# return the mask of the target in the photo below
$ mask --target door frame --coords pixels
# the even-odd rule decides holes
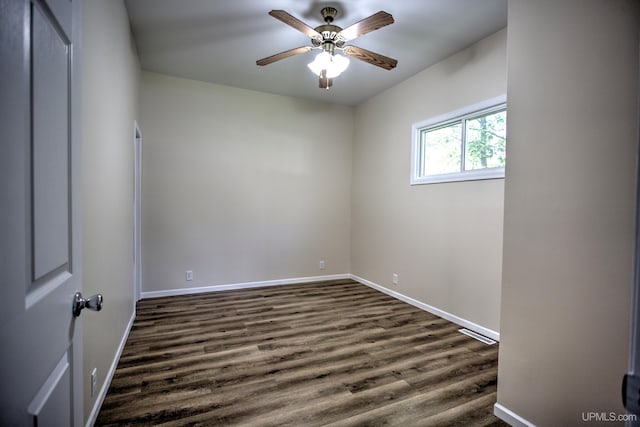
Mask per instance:
[[[134,160],[134,189],[133,193],[134,197],[133,203],[134,225],[133,250],[134,262],[134,314],[136,307],[136,302],[141,299],[142,273],[141,246],[141,196],[142,162],[142,134],[138,122],[134,120],[133,138]]]
[[[623,381],[623,402],[628,413],[636,415],[635,419],[631,418],[627,420],[625,425],[629,427],[635,427],[640,426],[640,402],[637,400],[640,395],[640,166],[640,133],[638,135],[636,154],[636,185],[635,220],[634,259],[632,309],[632,316],[630,336],[630,348],[629,355],[628,372]],[[638,44],[638,82],[637,93],[638,97],[637,104],[638,112],[636,125],[639,132],[640,132],[640,43]]]

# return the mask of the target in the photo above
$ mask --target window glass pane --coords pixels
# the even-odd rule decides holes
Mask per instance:
[[[506,145],[506,111],[503,110],[472,119],[466,120],[465,170],[470,170],[497,167],[501,167],[505,165],[506,153],[505,149]]]
[[[439,174],[461,172],[461,136],[462,126],[459,122],[452,125],[422,132],[423,143],[424,161],[422,170],[424,175],[435,175]]]

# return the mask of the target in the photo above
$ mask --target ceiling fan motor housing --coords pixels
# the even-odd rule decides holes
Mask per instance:
[[[338,34],[342,31],[342,28],[332,24],[332,23],[338,12],[334,7],[326,7],[321,10],[322,17],[326,23],[317,27],[314,30],[322,35],[322,40],[315,39],[311,39],[312,44],[316,47],[322,46],[324,50],[332,52],[334,47],[341,47],[345,44],[346,40]],[[326,48],[324,47],[327,45],[331,45]]]

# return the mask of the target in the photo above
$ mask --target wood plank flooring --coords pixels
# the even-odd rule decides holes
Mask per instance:
[[[490,346],[459,333],[459,326],[350,280],[315,283],[149,299],[139,301],[136,318],[107,395],[97,419],[96,426],[146,425],[179,426],[240,425],[245,426],[436,426],[505,426],[492,413],[496,397],[498,344]]]

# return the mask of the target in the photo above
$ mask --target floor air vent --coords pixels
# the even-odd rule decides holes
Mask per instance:
[[[459,332],[466,335],[478,340],[486,344],[491,345],[495,344],[496,342],[497,341],[491,339],[472,331],[465,328],[461,328],[463,329],[459,329]]]

